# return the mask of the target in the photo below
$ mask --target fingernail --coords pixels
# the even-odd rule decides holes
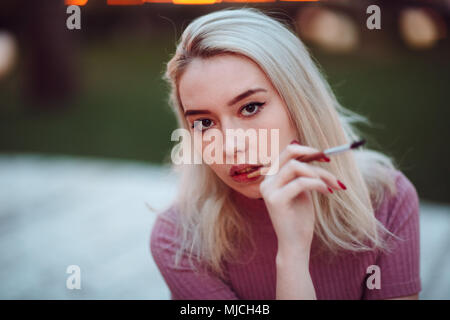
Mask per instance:
[[[296,140],[292,140],[290,144],[299,144],[300,146],[300,143]]]
[[[341,181],[337,180],[338,183],[341,188],[345,190],[348,189],[346,187]]]
[[[330,158],[329,158],[325,156],[321,158],[318,160],[321,162],[330,162]]]
[[[329,187],[327,187],[329,192],[332,193],[333,193],[333,190]]]

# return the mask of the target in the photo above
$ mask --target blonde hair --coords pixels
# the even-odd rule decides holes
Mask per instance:
[[[301,143],[319,149],[324,149],[354,141],[360,138],[354,123],[361,122],[369,124],[367,118],[344,108],[339,104],[327,82],[320,73],[302,42],[288,26],[254,8],[228,8],[199,17],[186,27],[177,45],[176,52],[168,63],[164,78],[170,86],[169,104],[174,108],[180,128],[190,129],[183,115],[182,105],[178,93],[178,80],[192,59],[199,58],[205,59],[220,54],[238,54],[253,60],[264,71],[287,106]],[[386,190],[395,194],[395,182],[389,169],[396,169],[390,156],[371,150],[362,148],[351,152],[347,152],[336,157],[324,167],[336,176],[345,181],[348,191],[328,196],[318,193],[312,193],[316,217],[315,233],[328,250],[335,253],[339,250],[362,251],[387,248],[381,232],[390,233],[375,217],[374,210],[381,204]],[[247,241],[253,244],[251,231],[233,203],[230,188],[219,179],[206,164],[181,166],[180,187],[175,208],[178,212],[182,240],[175,261],[179,262],[181,255],[187,254],[190,259],[194,257],[220,276],[224,277],[222,261],[237,258],[241,247]]]

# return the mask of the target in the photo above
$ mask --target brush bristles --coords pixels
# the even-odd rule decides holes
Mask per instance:
[[[260,175],[261,174],[260,170],[257,170],[247,175],[247,178],[252,178]]]
[[[365,144],[366,140],[365,142],[365,139],[362,139],[362,140],[355,142],[351,144],[350,148],[353,149],[357,148],[364,144]]]

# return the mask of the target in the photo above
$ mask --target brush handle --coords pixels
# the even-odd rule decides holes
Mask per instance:
[[[328,159],[326,160],[325,161],[329,162],[328,156],[334,154],[336,154],[360,147],[361,145],[365,144],[365,140],[363,138],[363,140],[356,142],[352,144],[347,144],[331,148],[324,151],[318,152],[313,154],[300,156],[295,159],[302,162],[309,162],[323,159]],[[246,176],[252,178],[261,175],[261,169],[259,169],[255,171]]]
[[[296,160],[303,162],[309,162],[321,159],[321,158],[325,158],[326,156],[324,152],[318,152],[316,153],[307,155],[303,155],[299,157],[296,158]]]

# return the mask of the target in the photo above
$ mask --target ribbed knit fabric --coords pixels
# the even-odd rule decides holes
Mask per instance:
[[[317,241],[313,239],[310,261],[310,272],[316,293],[317,299],[382,299],[412,295],[421,291],[419,256],[420,252],[419,241],[419,200],[415,187],[401,171],[394,171],[398,193],[393,197],[385,197],[382,204],[375,213],[378,220],[384,224],[388,229],[403,240],[390,239],[393,250],[390,254],[377,252],[366,252],[360,253],[344,252],[334,256],[329,253],[315,254]],[[245,217],[249,219],[252,227],[252,232],[256,245],[254,256],[249,248],[242,251],[242,260],[238,263],[225,263],[227,279],[223,280],[208,272],[195,272],[190,266],[187,257],[183,257],[180,266],[174,267],[174,254],[179,245],[175,227],[177,216],[176,210],[170,209],[159,215],[152,229],[150,240],[151,253],[164,279],[170,290],[172,299],[218,299],[222,300],[235,299],[267,299],[272,300],[276,299],[276,270],[275,259],[277,251],[277,239],[270,218],[263,200],[252,201],[238,193],[236,200]],[[373,272],[366,269],[373,264],[380,268],[381,289],[369,289],[366,284],[367,279]]]

